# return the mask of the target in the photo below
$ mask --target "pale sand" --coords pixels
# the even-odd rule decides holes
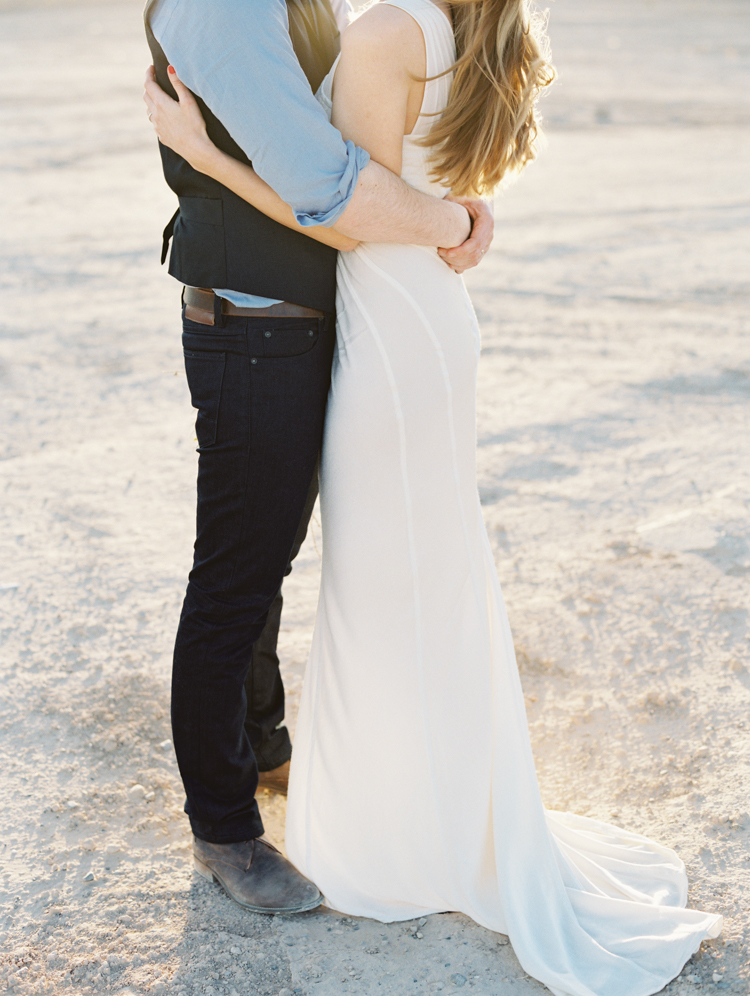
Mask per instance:
[[[518,647],[543,795],[548,805],[611,819],[677,848],[691,875],[691,904],[726,915],[724,936],[704,947],[667,991],[750,991],[749,634],[750,531],[748,526],[750,399],[748,180],[750,160],[750,8],[745,1],[569,0],[552,11],[552,35],[561,81],[546,101],[549,145],[527,176],[497,201],[498,235],[489,259],[468,278],[484,330],[479,429],[480,482],[488,525]],[[0,973],[10,992],[320,994],[532,993],[543,988],[525,979],[507,943],[458,915],[433,916],[424,924],[383,926],[320,912],[295,919],[254,918],[194,875],[167,717],[170,651],[191,552],[195,461],[192,416],[182,369],[177,310],[179,289],[157,265],[161,229],[173,211],[139,95],[147,56],[137,4],[0,4],[2,305],[0,310],[2,711],[2,913]],[[320,559],[310,538],[288,584],[282,648],[293,719],[313,620]],[[283,835],[283,801],[269,796],[262,801],[271,836]]]

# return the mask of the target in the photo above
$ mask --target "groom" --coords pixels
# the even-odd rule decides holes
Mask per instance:
[[[169,272],[183,283],[183,348],[199,446],[197,529],[194,558],[176,639],[172,691],[172,719],[175,750],[186,793],[197,870],[221,883],[233,900],[258,913],[300,912],[321,902],[318,890],[266,841],[255,796],[259,781],[284,792],[291,745],[283,725],[284,701],[276,651],[283,579],[303,539],[317,492],[316,470],[334,343],[336,251],[267,218],[164,146],[160,146],[165,178],[179,198],[179,208],[164,233],[163,259],[172,238]],[[457,270],[473,265],[492,237],[490,213],[478,203],[465,207],[419,194],[333,129],[313,95],[336,57],[344,3],[336,1],[339,24],[328,0],[148,0],[144,17],[158,83],[171,94],[169,62],[199,99],[210,137],[224,151],[248,164],[291,205],[300,225],[331,225],[353,239],[458,247],[440,252]]]

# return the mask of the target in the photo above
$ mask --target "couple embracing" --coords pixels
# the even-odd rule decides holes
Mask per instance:
[[[186,792],[196,867],[250,911],[292,914],[326,903],[347,914],[390,921],[459,910],[489,929],[508,934],[525,972],[564,996],[651,996],[677,975],[704,938],[719,933],[721,917],[685,909],[688,879],[676,853],[637,834],[582,817],[544,810],[539,794],[509,627],[477,496],[475,464],[475,388],[480,334],[460,273],[481,260],[492,237],[492,217],[478,197],[534,157],[536,98],[552,76],[541,31],[522,0],[379,0],[350,24],[343,0],[149,0],[145,20],[155,66],[146,83],[146,102],[160,141],[165,175],[181,204],[164,237],[173,240],[169,271],[183,283],[183,348],[199,446],[197,529],[194,560],[175,645],[172,699],[174,743]],[[288,789],[287,860],[266,841],[255,797],[259,783],[284,791],[291,752],[276,653],[282,582],[305,535],[319,481],[324,545],[320,601],[300,709]]]

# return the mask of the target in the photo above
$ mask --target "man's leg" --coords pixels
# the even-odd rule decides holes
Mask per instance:
[[[264,832],[255,797],[259,770],[244,726],[246,714],[245,681],[253,649],[280,588],[303,513],[320,446],[334,335],[317,320],[225,317],[214,328],[185,321],[183,341],[193,405],[199,409],[196,425],[199,447],[197,536],[194,561],[175,645],[172,710],[175,749],[187,796],[186,808],[196,838],[211,844],[227,844],[255,839]]]
[[[287,727],[282,724],[285,713],[285,700],[283,683],[280,672],[277,646],[283,599],[280,589],[269,611],[266,624],[253,649],[251,665],[245,683],[247,710],[245,726],[260,772],[270,772],[281,769],[279,782],[261,779],[261,783],[276,790],[285,792],[288,764],[293,750]],[[318,476],[316,467],[285,575],[291,572],[293,563],[304,541],[318,492]]]

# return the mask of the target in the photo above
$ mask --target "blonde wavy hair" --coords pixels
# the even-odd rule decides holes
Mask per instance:
[[[528,0],[451,0],[457,56],[448,106],[421,143],[431,149],[431,173],[459,196],[480,196],[490,194],[507,175],[520,172],[535,157],[540,121],[536,107],[540,92],[554,81],[555,72],[550,60],[545,17],[530,10]]]

